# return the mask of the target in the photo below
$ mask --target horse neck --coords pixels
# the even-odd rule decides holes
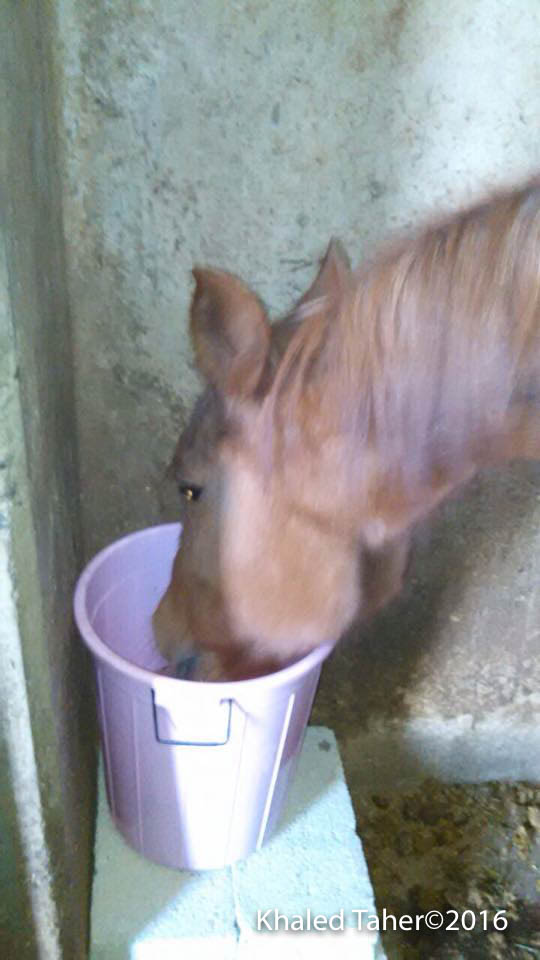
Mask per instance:
[[[443,486],[470,471],[472,465],[495,460],[513,403],[524,384],[536,377],[535,388],[539,397],[540,349],[540,301],[537,283],[524,297],[519,295],[526,285],[515,249],[509,250],[504,237],[489,246],[491,262],[466,258],[466,248],[447,240],[442,251],[435,240],[378,264],[358,276],[355,288],[344,302],[333,330],[333,350],[323,393],[329,403],[333,396],[347,424],[354,423],[355,443],[367,446],[380,464],[380,477],[400,477],[400,482],[420,489],[434,481]],[[507,282],[493,282],[497,274]]]

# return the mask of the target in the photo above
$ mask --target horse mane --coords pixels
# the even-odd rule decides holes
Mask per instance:
[[[302,443],[312,448],[336,431],[349,432],[357,450],[375,449],[385,473],[397,473],[412,484],[427,480],[435,469],[460,473],[464,465],[489,453],[516,397],[527,392],[527,381],[539,376],[540,258],[540,181],[536,180],[520,190],[485,201],[445,221],[431,224],[411,237],[400,240],[356,271],[334,294],[303,305],[301,320],[289,343],[262,407],[263,432],[273,452],[278,439],[286,457],[287,445]]]

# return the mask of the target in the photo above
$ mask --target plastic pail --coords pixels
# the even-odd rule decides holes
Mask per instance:
[[[97,682],[97,697],[109,808],[117,827],[132,846],[149,859],[171,867],[201,870],[221,867],[251,854],[269,838],[277,823],[302,744],[323,661],[334,645],[323,645],[290,667],[266,676],[238,682],[203,683],[157,675],[165,664],[154,644],[150,618],[168,584],[181,530],[179,523],[147,528],[122,538],[99,553],[87,566],[77,582],[74,600],[75,617],[81,636],[93,656]]]

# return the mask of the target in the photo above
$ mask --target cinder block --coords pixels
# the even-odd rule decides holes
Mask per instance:
[[[338,960],[374,960],[383,956],[376,932],[358,931],[356,909],[375,913],[373,894],[359,838],[356,834],[353,812],[334,735],[326,728],[309,727],[296,774],[279,830],[262,850],[234,866],[210,872],[175,871],[152,864],[130,848],[113,826],[106,803],[102,772],[100,783],[91,925],[91,960],[211,960],[266,960],[279,949],[282,960],[316,960],[332,952]],[[345,929],[313,930],[316,915],[320,927],[333,916],[333,926]]]

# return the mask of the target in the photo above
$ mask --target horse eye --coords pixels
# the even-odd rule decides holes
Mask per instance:
[[[178,488],[180,493],[186,500],[191,501],[197,501],[200,497],[203,491],[202,487],[191,484],[180,484]]]

